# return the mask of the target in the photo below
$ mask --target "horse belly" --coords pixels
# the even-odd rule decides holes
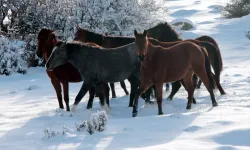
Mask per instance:
[[[166,70],[165,82],[172,82],[180,80],[185,77],[185,76],[188,72],[190,68],[191,67],[187,67],[190,65],[182,65],[186,67],[184,67],[170,68]]]

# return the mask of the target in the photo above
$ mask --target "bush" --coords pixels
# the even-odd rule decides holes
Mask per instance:
[[[10,75],[10,74],[15,72],[25,74],[27,69],[27,65],[26,62],[27,58],[28,58],[24,52],[25,46],[26,45],[22,42],[18,41],[11,41],[8,39],[2,36],[0,36],[0,74],[3,75]]]
[[[250,14],[250,1],[248,0],[231,0],[231,2],[227,4],[224,8],[224,16],[227,18],[237,18]]]

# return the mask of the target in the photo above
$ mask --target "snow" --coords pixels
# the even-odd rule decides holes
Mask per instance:
[[[117,99],[111,99],[110,103],[109,118],[104,132],[96,132],[91,135],[87,132],[83,132],[77,131],[76,127],[81,121],[89,119],[91,115],[98,110],[102,110],[99,104],[99,100],[95,98],[92,110],[86,110],[88,95],[84,97],[73,116],[68,112],[62,111],[58,109],[58,104],[55,92],[46,73],[44,68],[39,67],[35,68],[29,68],[26,75],[16,74],[9,76],[0,76],[0,146],[2,150],[53,149],[82,149],[86,150],[97,149],[112,149],[116,150],[123,149],[134,149],[138,150],[157,149],[180,150],[184,149],[201,150],[250,150],[250,86],[250,57],[249,50],[250,42],[245,36],[245,32],[250,30],[250,15],[240,18],[227,20],[221,17],[221,12],[215,8],[225,5],[226,0],[217,1],[217,0],[202,1],[196,0],[168,0],[167,4],[170,10],[168,18],[169,22],[176,19],[187,19],[192,21],[196,29],[181,33],[182,38],[194,38],[200,35],[209,35],[215,38],[219,44],[224,62],[224,70],[221,76],[221,82],[228,95],[222,96],[216,91],[216,96],[219,106],[215,108],[212,107],[210,98],[203,85],[200,90],[196,90],[195,95],[197,102],[189,111],[185,110],[187,93],[182,88],[172,101],[167,101],[166,98],[169,93],[164,91],[164,96],[163,109],[164,115],[160,116],[157,115],[157,105],[144,106],[143,100],[139,100],[139,110],[138,117],[132,118],[132,109],[127,107],[129,102],[118,82],[116,85]],[[70,104],[72,105],[82,83],[72,83],[69,88],[70,92]],[[59,134],[49,139],[45,137],[44,129],[61,133],[66,130],[65,134]],[[130,89],[128,82],[126,82],[128,89]]]

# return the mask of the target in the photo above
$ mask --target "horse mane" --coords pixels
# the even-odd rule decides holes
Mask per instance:
[[[172,26],[166,22],[161,22],[159,23],[155,26],[147,30],[150,32],[154,32],[154,30],[159,29],[161,29],[161,34],[164,35],[166,35],[164,36],[168,38],[163,39],[157,39],[164,42],[168,42],[173,41],[180,40],[178,33],[174,30]]]
[[[92,50],[104,51],[103,50],[105,51],[110,50],[115,50],[123,48],[129,45],[131,45],[135,43],[135,42],[130,43],[119,47],[113,48],[104,48],[100,46],[99,46],[94,43],[96,45],[92,45],[92,43],[76,42],[69,42],[68,41],[67,46],[71,46],[73,48],[78,48],[76,49],[85,48]]]
[[[97,45],[102,45],[102,44],[104,37],[102,34],[100,34],[90,31],[89,30],[78,27],[77,29],[79,30],[75,33],[77,34],[79,32],[83,32],[87,33],[88,41],[89,42],[93,42],[99,44]]]
[[[38,39],[39,39],[46,33],[50,32],[50,33],[54,32],[54,30],[46,28],[42,28],[38,34]]]

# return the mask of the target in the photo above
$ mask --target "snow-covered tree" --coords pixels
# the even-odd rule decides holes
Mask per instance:
[[[11,41],[6,38],[2,36],[0,36],[0,74],[10,75],[10,74],[15,72],[22,73],[22,74],[26,73],[27,66],[26,61],[27,58],[24,52],[24,43],[19,41]]]

